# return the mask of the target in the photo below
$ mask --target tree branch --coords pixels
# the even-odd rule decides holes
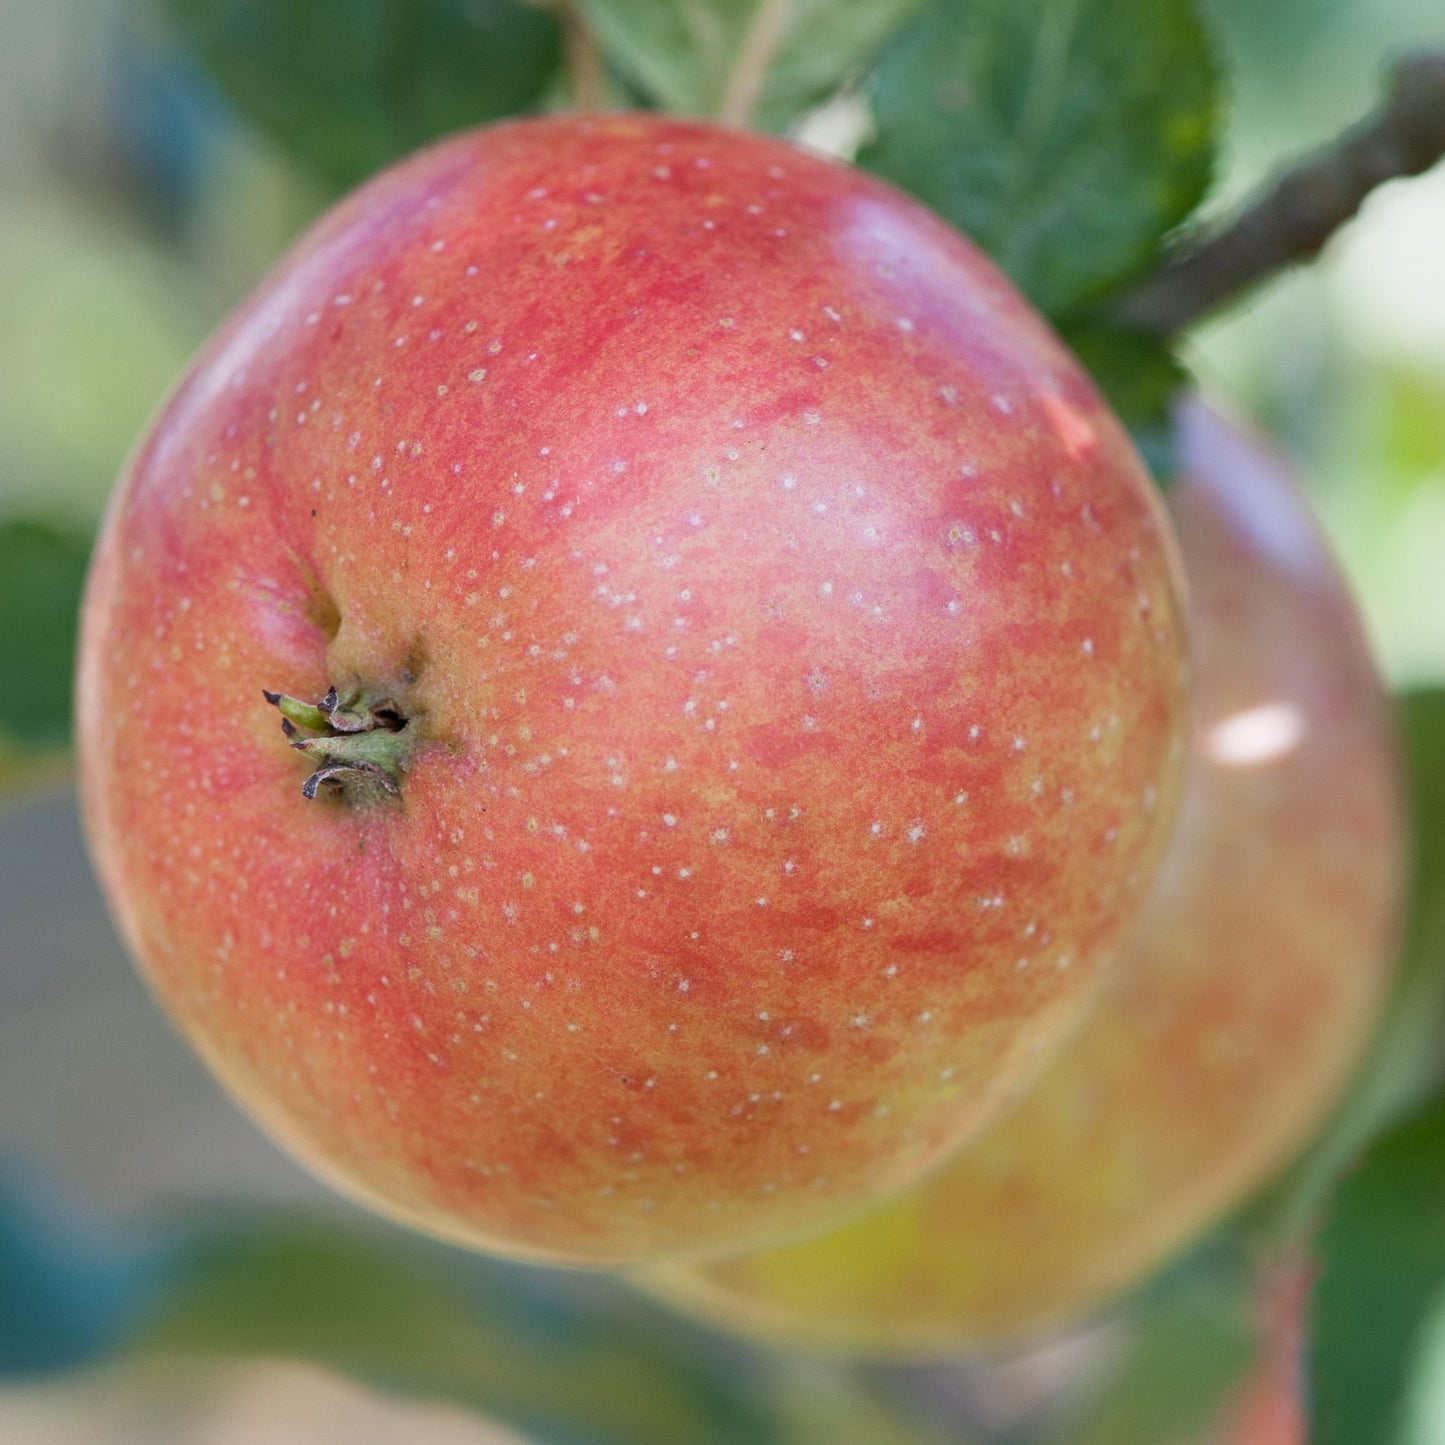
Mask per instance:
[[[1189,242],[1160,269],[1124,293],[1110,309],[1110,319],[1122,327],[1163,337],[1178,333],[1292,264],[1314,257],[1334,232],[1353,216],[1370,191],[1387,180],[1428,171],[1445,153],[1445,51],[1409,55],[1393,65],[1387,95],[1379,109],[1331,144],[1284,173],[1235,216],[1209,234]]]
[[[750,122],[763,88],[767,72],[791,20],[792,0],[759,0],[743,37],[734,66],[729,76],[718,108],[717,119],[728,126],[746,127]]]

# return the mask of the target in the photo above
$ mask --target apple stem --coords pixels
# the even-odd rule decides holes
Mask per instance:
[[[281,728],[291,747],[305,755],[315,766],[302,785],[303,796],[315,800],[323,787],[351,803],[371,802],[382,796],[400,797],[400,781],[416,738],[409,731],[409,720],[390,699],[367,701],[359,691],[343,700],[334,686],[315,704],[263,688],[264,699],[281,713]]]
[[[1235,215],[1204,234],[1188,240],[1157,270],[1129,289],[1110,308],[1113,320],[1126,328],[1161,337],[1173,336],[1243,295],[1288,266],[1315,257],[1334,232],[1352,218],[1367,195],[1386,180],[1423,173],[1445,155],[1445,50],[1407,55],[1392,66],[1386,95],[1379,108],[1330,144],[1289,169]]]

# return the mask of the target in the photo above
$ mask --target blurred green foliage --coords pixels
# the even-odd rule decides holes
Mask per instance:
[[[808,1404],[802,1406],[796,1365],[710,1338],[608,1281],[465,1256],[382,1228],[355,1230],[328,1214],[273,1210],[171,1219],[148,1236],[103,1237],[0,1171],[0,1377],[25,1376],[122,1355],[194,1360],[276,1358],[312,1363],[401,1396],[454,1403],[516,1429],[537,1445],[925,1445],[935,1439],[835,1371],[808,1371]]]
[[[24,506],[32,514],[91,524],[98,512],[123,453],[205,332],[205,321],[187,308],[189,277],[136,226],[104,226],[78,201],[51,188],[0,203],[0,334],[6,343],[0,362],[0,518]]]
[[[0,651],[0,732],[28,747],[42,748],[63,745],[69,735],[74,645],[81,591],[89,549],[84,539],[35,521],[0,522],[0,637],[6,640]]]
[[[558,70],[561,47],[560,26],[544,8],[514,0],[167,0],[170,11],[213,77],[244,112],[257,121],[292,154],[338,188],[352,186],[406,153],[451,131],[535,108]]]
[[[115,1348],[149,1299],[155,1272],[143,1249],[126,1249],[71,1212],[47,1192],[27,1183],[18,1171],[0,1159],[0,1381],[74,1369]]]
[[[783,31],[764,76],[760,80],[751,122],[764,129],[781,130],[828,96],[882,45],[899,23],[921,7],[922,0],[797,0],[785,7],[762,7],[754,0],[583,0],[584,13],[613,64],[656,105],[669,110],[700,115],[716,114],[746,56],[749,37],[760,18],[775,12]]]
[[[1251,1297],[1251,1280],[1242,1258],[1223,1243],[1206,1247],[1147,1287],[1129,1313],[1127,1346],[1078,1416],[1055,1435],[1056,1445],[1149,1445],[1190,1440],[1204,1431],[1255,1359],[1260,1340]]]
[[[1344,1181],[1331,1203],[1319,1244],[1322,1267],[1311,1311],[1310,1383],[1313,1445],[1358,1445],[1364,1441],[1400,1445],[1407,1427],[1410,1384],[1432,1317],[1445,1297],[1445,1100],[1434,1100],[1373,1144],[1360,1167]]]
[[[141,1348],[243,1357],[264,1355],[307,1360],[409,1393],[461,1403],[545,1441],[615,1445],[667,1445],[678,1440],[766,1443],[780,1438],[763,1407],[726,1389],[715,1375],[675,1346],[616,1317],[604,1323],[484,1267],[442,1272],[375,1238],[349,1238],[330,1221],[256,1219],[193,1243],[184,1262],[184,1279],[139,1338]]]

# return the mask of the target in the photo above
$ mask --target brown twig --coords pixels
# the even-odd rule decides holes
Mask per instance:
[[[607,91],[605,70],[597,42],[576,1],[568,0],[561,7],[561,19],[563,27],[565,64],[570,99],[574,110],[594,112],[605,108]]]
[[[1335,231],[1353,216],[1370,191],[1387,180],[1425,172],[1445,154],[1445,55],[1445,51],[1408,55],[1392,67],[1387,95],[1378,110],[1328,146],[1287,171],[1230,220],[1187,244],[1157,271],[1126,292],[1111,309],[1111,319],[1123,327],[1160,336],[1175,335],[1290,265],[1314,257]]]
[[[745,127],[749,124],[763,89],[768,68],[791,22],[792,0],[759,0],[742,40],[735,63],[726,83],[718,108],[717,119],[727,125]]]

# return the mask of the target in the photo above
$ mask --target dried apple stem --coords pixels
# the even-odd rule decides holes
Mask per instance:
[[[263,696],[282,713],[282,731],[292,748],[305,754],[314,767],[301,787],[304,797],[315,799],[323,787],[333,790],[352,803],[401,794],[401,778],[415,739],[408,733],[408,720],[389,699],[368,702],[358,694],[343,701],[333,686],[315,705],[284,694],[263,689]]]

